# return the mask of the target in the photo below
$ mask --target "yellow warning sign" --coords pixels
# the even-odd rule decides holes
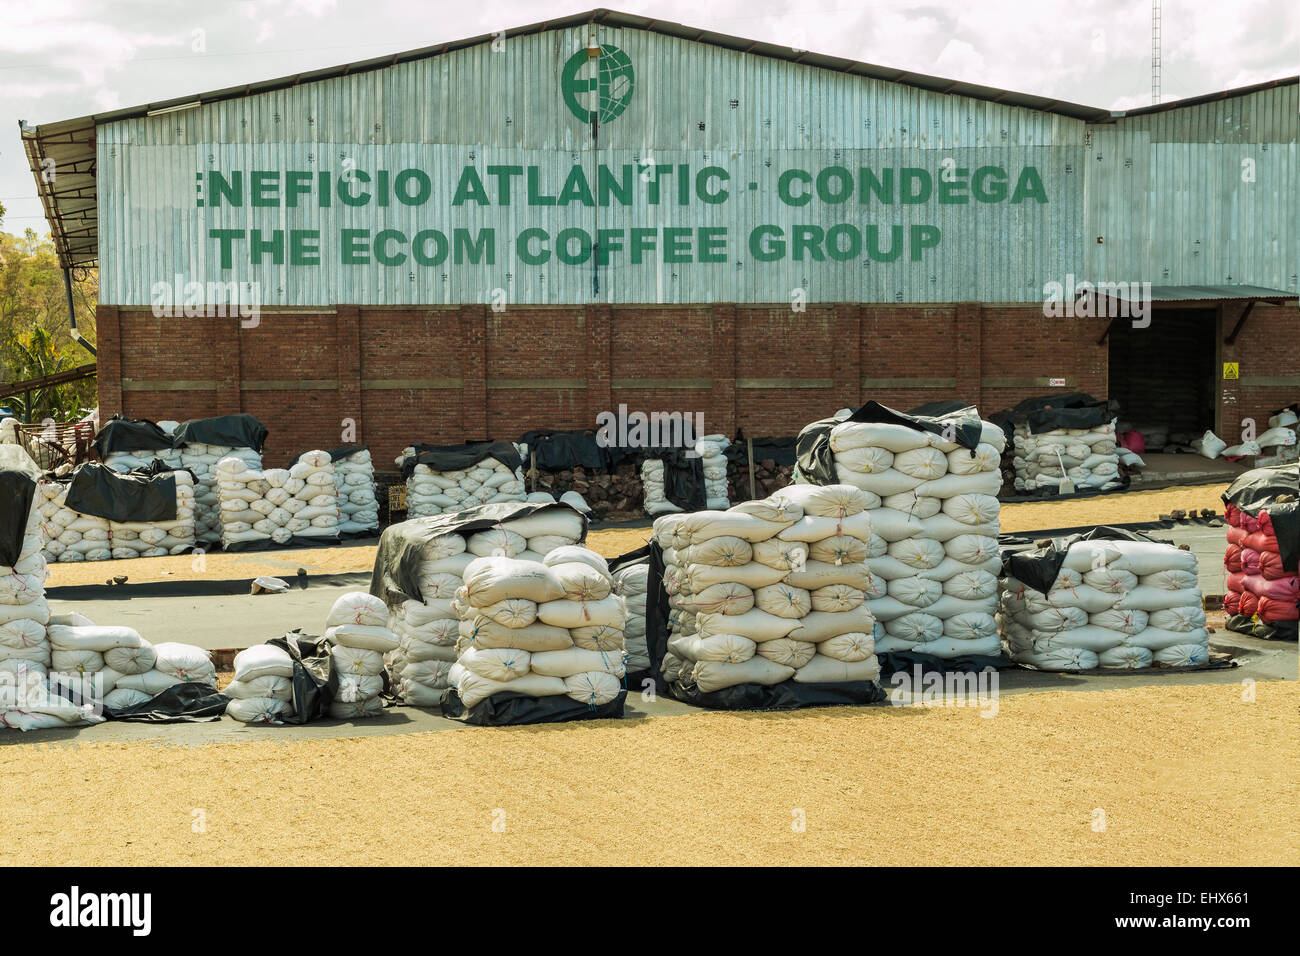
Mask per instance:
[[[1239,363],[1235,362],[1225,362],[1223,365],[1223,380],[1235,380],[1239,379]]]

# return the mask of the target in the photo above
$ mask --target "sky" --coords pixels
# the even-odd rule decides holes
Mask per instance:
[[[8,209],[0,229],[48,231],[21,145],[17,121],[35,124],[147,103],[485,34],[591,9],[597,0],[457,3],[421,0],[0,0],[0,203]],[[623,0],[614,9],[792,47],[1119,111],[1151,103],[1151,3],[1114,0],[934,0],[930,2],[822,0],[713,0],[709,3]],[[1300,4],[1292,0],[1162,0],[1162,101],[1177,99],[1300,73]]]

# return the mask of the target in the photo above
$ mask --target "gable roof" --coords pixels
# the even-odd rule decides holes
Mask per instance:
[[[62,267],[89,265],[97,259],[97,204],[95,166],[95,132],[97,125],[161,112],[250,96],[323,80],[383,69],[499,40],[501,33],[488,34],[268,80],[34,126],[19,122],[22,140]],[[719,33],[656,18],[601,8],[503,31],[506,38],[595,24],[637,29],[739,52],[913,87],[934,93],[959,96],[1068,117],[1088,123],[1110,123],[1121,117],[1160,112],[1299,82],[1298,76],[1122,112],[877,65]],[[58,171],[57,179],[43,175],[49,159]]]

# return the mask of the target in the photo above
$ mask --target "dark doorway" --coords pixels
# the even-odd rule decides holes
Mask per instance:
[[[1215,381],[1217,308],[1165,308],[1155,306],[1149,327],[1135,329],[1130,318],[1117,318],[1108,338],[1109,397],[1121,402],[1120,418],[1141,426],[1167,426],[1171,434],[1180,433],[1196,438],[1215,425]]]

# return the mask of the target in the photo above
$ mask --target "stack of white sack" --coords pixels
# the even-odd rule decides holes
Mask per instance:
[[[43,687],[48,671],[51,653],[46,633],[51,611],[45,597],[46,558],[43,552],[38,491],[27,517],[24,534],[16,562],[12,565],[0,566],[0,726],[15,726],[22,713],[10,714],[11,709],[21,710],[29,689]]]
[[[787,487],[762,500],[742,503],[728,510],[665,516],[655,521],[655,535],[665,562],[664,586],[670,601],[669,642],[661,669],[666,679],[708,693],[743,684],[875,682],[880,677],[874,640],[875,622],[866,600],[876,594],[867,563],[869,553],[882,547],[872,533],[868,509],[879,502],[876,496],[846,485]]]
[[[843,422],[829,433],[838,479],[870,494],[871,537],[868,552],[872,578],[866,604],[881,626],[876,647],[878,653],[916,652],[947,659],[975,656],[1001,656],[996,626],[999,516],[1000,460],[1006,437],[999,426],[981,421],[980,441],[973,450],[936,433],[899,424]]]
[[[119,681],[128,678],[137,678],[155,669],[157,662],[157,649],[132,628],[113,625],[99,626],[78,614],[53,617],[47,629],[51,650],[51,687],[57,682],[61,692],[72,699],[99,702],[107,709],[120,709],[150,698],[154,694],[128,687],[118,690]],[[166,686],[178,682],[170,679]]]
[[[463,510],[489,503],[523,501],[526,497],[524,477],[521,468],[514,469],[489,456],[468,469],[439,472],[425,464],[417,464],[407,481],[407,518],[423,517]],[[399,465],[409,454],[398,459]]]
[[[724,454],[725,450],[731,443],[723,434],[705,436],[697,441],[694,448],[702,461],[706,500],[706,508],[710,510],[725,510],[730,507],[727,488],[727,461]]]
[[[199,443],[186,444],[180,449],[181,466],[192,472],[195,478],[195,499],[196,539],[202,543],[215,543],[221,539],[223,534],[221,501],[219,493],[216,464],[224,458],[233,457],[240,459],[244,465],[241,471],[259,471],[262,466],[261,454],[249,448],[237,448]]]
[[[17,419],[11,418],[0,420],[0,444],[9,444],[16,445],[20,444],[18,433],[18,423]]]
[[[1013,661],[1045,670],[1087,670],[1095,668],[1143,668],[1155,665],[1190,666],[1208,662],[1208,635],[1202,595],[1197,585],[1197,561],[1191,552],[1153,541],[1096,540],[1071,543],[1050,589],[1044,593],[1011,576],[1002,578],[999,622]]]
[[[103,679],[88,679],[77,673],[59,674],[40,659],[0,658],[0,728],[30,730],[68,727],[102,722],[104,704]],[[89,621],[77,614],[49,617],[49,628],[88,625]],[[44,662],[51,659],[49,645],[42,640]],[[0,621],[4,618],[5,606],[0,604]],[[0,625],[1,636],[6,625]]]
[[[395,650],[399,644],[397,636],[388,627],[388,609],[382,600],[365,592],[348,592],[338,598],[327,615],[325,637],[330,644],[334,666],[339,678],[338,692],[329,707],[329,716],[336,719],[352,719],[380,715],[383,710],[381,695],[384,689],[385,654]]]
[[[338,539],[340,514],[335,483],[335,465],[326,451],[314,450],[302,454],[289,470],[291,482],[286,484],[286,490],[292,489],[292,498],[283,505],[293,515],[287,526],[295,537],[315,539]]]
[[[108,520],[100,517],[83,515],[66,507],[66,499],[69,483],[61,481],[43,480],[37,486],[37,501],[44,541],[43,549],[47,560],[62,562],[97,561],[108,560],[112,557]]]
[[[647,458],[641,464],[640,470],[643,489],[645,512],[651,516],[679,513],[683,510],[668,500],[665,491],[666,466],[662,460]]]
[[[436,537],[424,545],[419,582],[422,601],[409,600],[391,609],[388,625],[401,642],[387,660],[393,686],[408,705],[423,707],[437,707],[450,683],[450,670],[457,658],[455,647],[459,634],[459,617],[451,603],[463,582],[464,569],[479,556],[504,556],[539,562],[552,553],[575,546],[584,531],[580,515],[565,509],[550,509],[500,523],[497,527],[464,535],[454,532]]]
[[[1271,416],[1268,420],[1268,429],[1255,439],[1262,453],[1257,462],[1258,467],[1289,463],[1300,459],[1300,416],[1294,408],[1288,407]]]
[[[369,450],[363,449],[334,461],[334,479],[340,517],[338,531],[343,534],[361,534],[377,530],[379,526],[379,505],[376,497],[373,466]]]
[[[175,481],[176,503],[176,519],[168,522],[109,522],[111,552],[113,559],[124,559],[182,554],[193,550],[196,542],[195,531],[195,491],[193,477],[187,471],[175,471],[169,475]]]
[[[451,667],[450,680],[465,707],[472,707],[494,694],[508,692],[538,698],[563,695],[594,708],[612,702],[620,695],[624,674],[626,609],[622,598],[613,593],[613,584],[604,558],[585,548],[567,545],[548,554],[545,563],[508,557],[477,557],[465,567],[464,582],[452,604],[460,618],[456,663]]]
[[[636,674],[651,669],[646,636],[646,608],[649,574],[648,558],[637,562],[624,565],[612,573],[615,593],[624,599],[627,609],[627,625],[625,633],[625,641],[628,658],[626,663],[627,673]]]
[[[281,648],[266,643],[241,650],[234,658],[234,678],[221,692],[231,699],[225,712],[228,716],[245,723],[280,723],[284,717],[294,716],[293,697],[293,661],[289,654]]]
[[[1103,490],[1118,487],[1122,484],[1118,470],[1119,461],[1114,420],[1090,429],[1059,428],[1032,434],[1027,423],[1016,424],[1013,442],[1014,450],[1015,488],[1019,491],[1032,491],[1042,488],[1057,488],[1064,478],[1072,481],[1076,490]]]
[[[134,705],[145,701],[179,683],[201,683],[216,687],[216,673],[210,651],[196,646],[177,642],[165,642],[150,646],[146,643],[130,652],[125,649],[105,655],[105,666],[117,674],[107,700],[114,708]],[[128,664],[125,659],[128,653],[135,653],[138,659]],[[152,663],[148,660],[152,651]],[[125,670],[119,669],[124,664]]]
[[[232,455],[217,462],[213,469],[217,479],[221,528],[221,544],[226,548],[247,544],[270,541],[276,526],[272,513],[276,507],[267,496],[272,486],[263,472],[257,467],[250,465],[246,458]]]

